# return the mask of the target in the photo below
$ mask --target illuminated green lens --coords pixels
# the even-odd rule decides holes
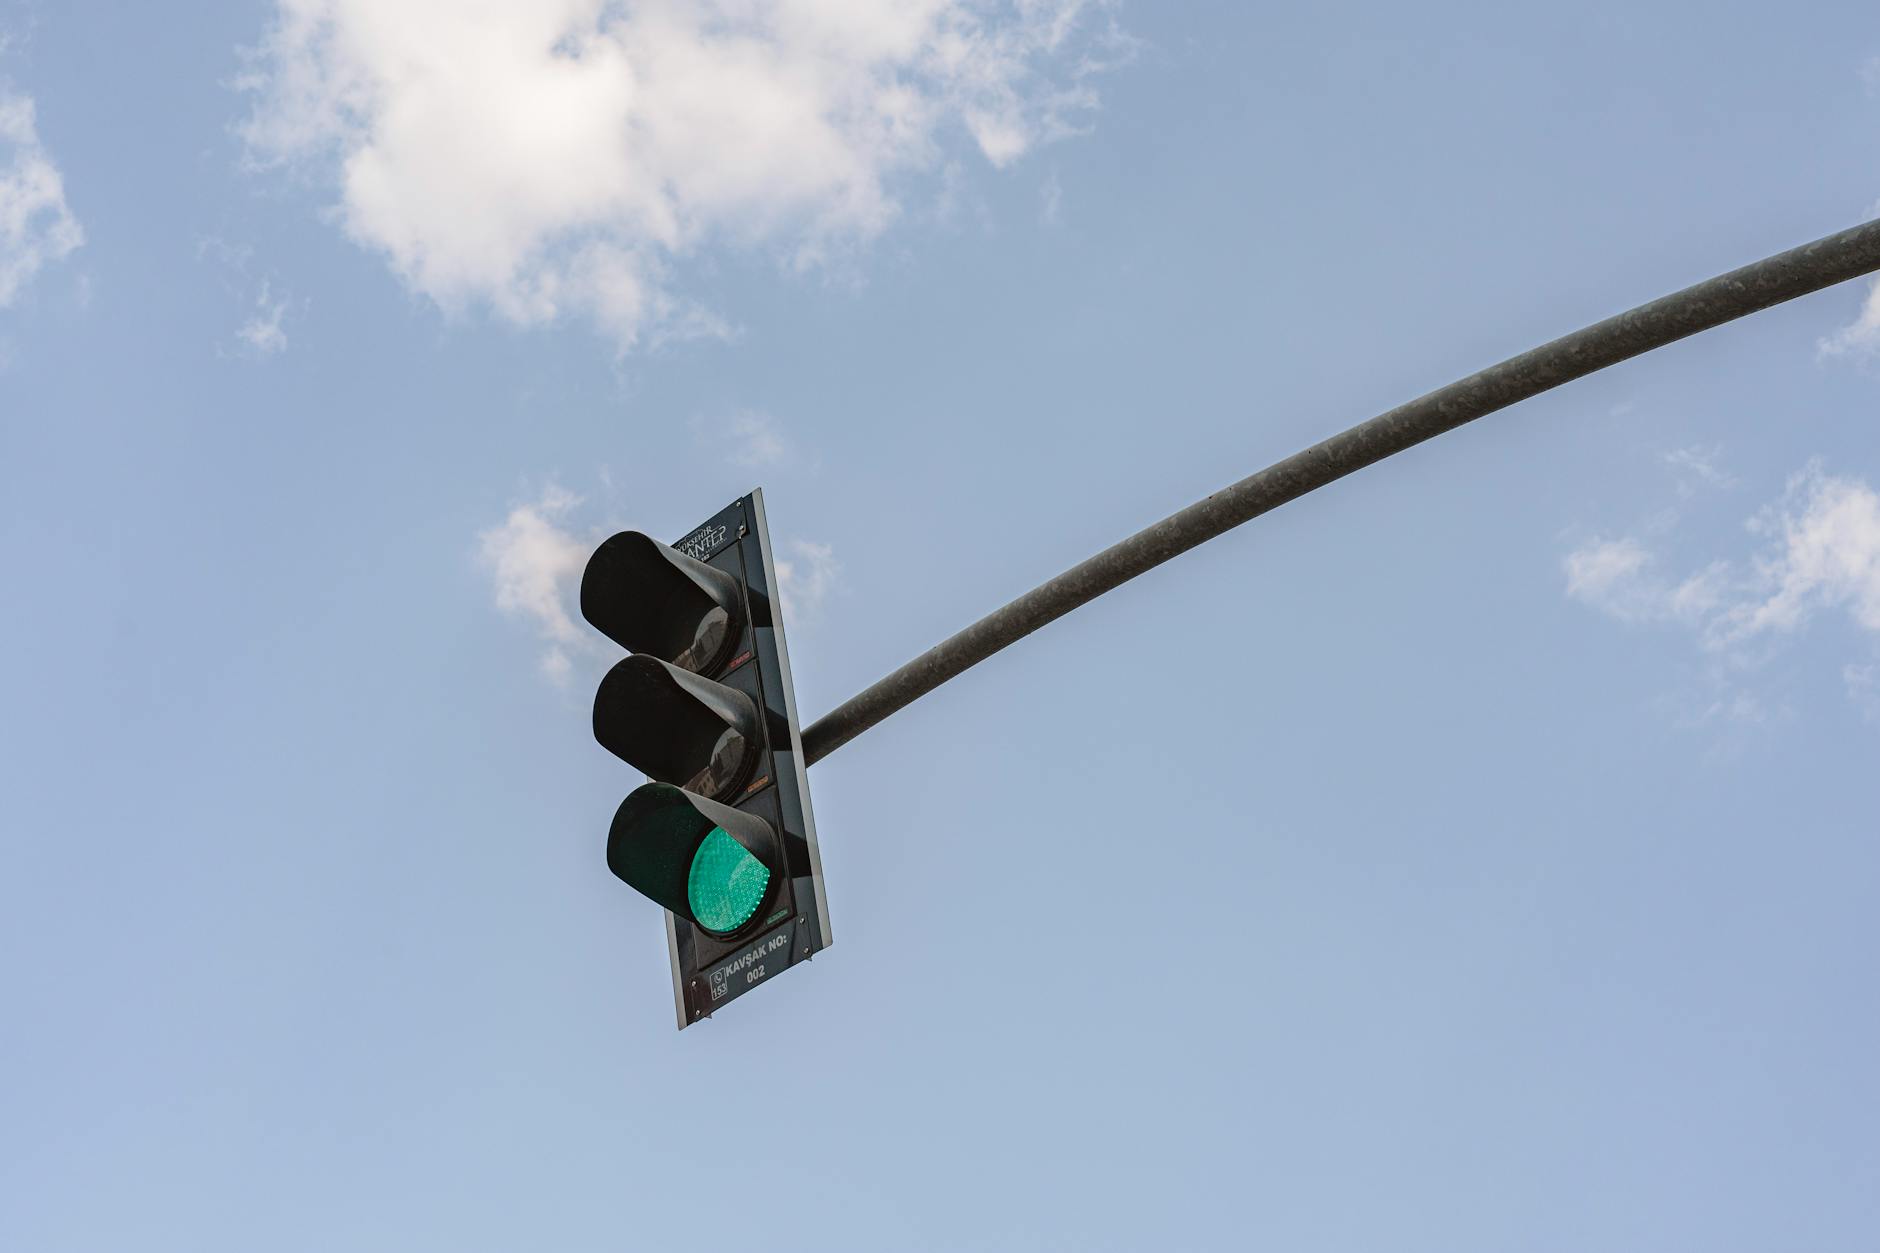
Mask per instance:
[[[718,932],[733,931],[745,924],[757,910],[763,899],[770,875],[768,868],[721,828],[715,827],[706,837],[694,857],[688,877],[688,901],[695,919],[706,928]]]

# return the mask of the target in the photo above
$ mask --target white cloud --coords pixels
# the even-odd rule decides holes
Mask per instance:
[[[1854,321],[1833,334],[1818,341],[1818,357],[1854,356],[1869,357],[1880,351],[1880,278],[1870,284],[1860,312]]]
[[[544,675],[559,687],[569,683],[579,657],[619,657],[619,648],[577,618],[580,580],[591,552],[606,532],[599,528],[580,528],[573,524],[583,499],[551,483],[535,501],[514,506],[502,523],[484,530],[478,536],[478,560],[491,573],[496,608],[531,625],[545,647],[538,663]],[[797,540],[778,546],[790,556],[776,556],[779,593],[787,625],[815,622],[824,604],[840,585],[841,568],[830,545]]]
[[[1057,172],[1052,170],[1041,187],[1040,200],[1040,222],[1045,225],[1054,227],[1060,225],[1062,220],[1063,188]]]
[[[1567,556],[1564,562],[1568,594],[1624,622],[1697,621],[1716,606],[1722,594],[1723,568],[1714,566],[1673,584],[1656,573],[1656,559],[1636,538],[1624,537],[1614,540],[1596,538]]]
[[[732,422],[732,437],[736,443],[731,459],[739,465],[751,468],[775,465],[785,460],[788,455],[788,449],[776,420],[771,415],[755,412],[747,412],[737,415]]]
[[[901,212],[907,176],[940,168],[954,135],[969,139],[990,164],[1004,167],[1037,145],[1070,133],[1096,103],[1088,78],[1103,67],[1089,49],[1123,44],[1099,13],[1109,0],[489,0],[278,0],[278,18],[243,84],[258,95],[244,133],[258,159],[332,164],[344,227],[358,243],[383,253],[404,280],[448,310],[484,303],[520,324],[586,315],[627,346],[643,335],[723,330],[676,291],[673,267],[707,244],[778,249],[800,269],[876,238]]]
[[[775,558],[786,627],[816,621],[828,598],[838,585],[841,577],[841,565],[836,559],[831,545],[796,539],[789,546],[791,558]]]
[[[1636,539],[1626,537],[1618,540],[1595,539],[1567,556],[1564,562],[1570,595],[1600,607],[1614,602],[1619,592],[1637,582],[1651,557]],[[1631,617],[1629,613],[1617,612],[1614,616]]]
[[[1773,538],[1772,550],[1755,558],[1756,583],[1767,594],[1729,609],[1721,622],[1723,639],[1733,640],[1772,630],[1793,632],[1821,608],[1845,608],[1860,628],[1880,634],[1880,497],[1863,482],[1826,475],[1816,464],[1791,479],[1784,501],[1751,520],[1752,532]]]
[[[292,303],[288,295],[280,292],[275,277],[264,273],[256,283],[251,278],[255,256],[252,246],[232,242],[218,235],[198,238],[196,252],[198,261],[213,261],[223,270],[222,285],[230,296],[246,306],[246,315],[235,333],[238,354],[259,357],[275,356],[289,346],[284,322]],[[219,342],[216,348],[218,356],[227,355]]]
[[[30,98],[0,90],[0,307],[8,306],[43,267],[61,259],[83,244],[83,231],[67,206],[61,174],[41,144],[36,129],[35,105]]]
[[[784,434],[781,425],[773,415],[759,410],[743,410],[721,417],[696,416],[689,423],[700,446],[720,448],[730,463],[745,470],[781,466],[795,460],[791,446]]]
[[[548,645],[540,662],[545,675],[558,684],[566,682],[573,668],[569,650],[590,643],[569,612],[578,595],[579,581],[592,546],[562,527],[561,521],[581,500],[551,484],[537,502],[514,507],[501,525],[483,531],[479,537],[479,556],[492,573],[497,608],[530,622]]]
[[[1717,664],[1741,670],[1755,664],[1747,649],[1752,643],[1766,646],[1801,629],[1822,611],[1845,610],[1856,628],[1880,638],[1880,495],[1861,480],[1827,475],[1817,463],[1792,477],[1782,499],[1751,518],[1746,529],[1765,543],[1742,559],[1715,562],[1680,581],[1660,575],[1658,558],[1635,537],[1596,538],[1568,554],[1563,562],[1567,594],[1621,621],[1680,625],[1691,630],[1699,645]],[[1873,666],[1849,665],[1842,674],[1857,700],[1872,688]],[[1738,692],[1729,698],[1739,707],[1754,699]]]
[[[270,356],[285,350],[288,342],[283,326],[283,321],[288,305],[287,299],[274,297],[271,282],[263,279],[251,315],[237,331],[238,338],[258,356]]]
[[[1716,445],[1706,446],[1692,445],[1665,453],[1663,457],[1664,463],[1704,486],[1720,490],[1728,489],[1736,485],[1736,479],[1721,468],[1721,447]],[[1689,481],[1679,483],[1679,494],[1687,497],[1695,493]]]
[[[1842,675],[1849,697],[1867,720],[1880,723],[1880,664],[1870,662],[1865,664],[1851,663],[1844,667]]]

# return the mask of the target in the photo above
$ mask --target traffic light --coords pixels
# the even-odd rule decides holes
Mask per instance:
[[[596,694],[592,725],[596,741],[649,777],[621,803],[608,833],[607,864],[617,877],[664,908],[680,1029],[830,944],[829,921],[761,490],[752,491],[671,546],[632,530],[611,536],[590,556],[581,583],[581,612],[590,624],[633,653],[608,671]]]

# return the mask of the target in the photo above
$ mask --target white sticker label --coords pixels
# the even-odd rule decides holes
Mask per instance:
[[[785,928],[780,932],[761,941],[708,972],[711,1000],[722,1000],[734,987],[748,987],[762,980],[783,967],[783,962],[775,956],[791,942],[793,928]]]
[[[703,560],[723,544],[728,534],[728,528],[722,525],[716,526],[707,525],[673,546],[676,550],[695,559]]]

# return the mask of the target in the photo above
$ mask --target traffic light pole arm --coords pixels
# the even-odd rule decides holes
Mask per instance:
[[[1289,501],[1442,433],[1588,374],[1732,320],[1880,269],[1880,221],[1873,221],[1742,267],[1556,339],[1368,420],[1208,496],[1088,559],[992,613],[898,669],[806,728],[801,735],[806,763],[813,763],[971,666],[1130,579]]]

